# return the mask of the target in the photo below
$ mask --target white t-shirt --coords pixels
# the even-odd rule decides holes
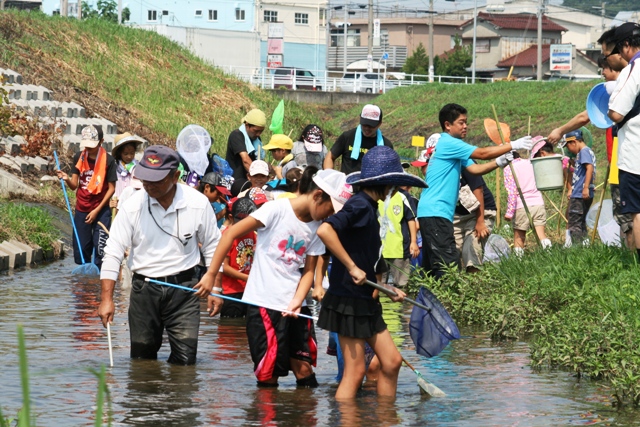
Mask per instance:
[[[301,275],[299,270],[303,264],[304,256],[318,256],[324,254],[325,250],[324,245],[317,235],[317,230],[322,221],[301,222],[296,216],[291,205],[290,199],[279,199],[266,203],[250,215],[262,223],[264,227],[258,229],[253,263],[242,299],[266,308],[285,310],[295,295]]]
[[[135,193],[135,192],[139,190],[131,186],[129,186],[123,189],[118,200],[117,205],[117,210],[121,210],[123,205],[125,201]]]
[[[635,174],[640,175],[640,114],[627,122],[623,127],[618,130],[618,165],[619,169]],[[617,84],[610,98],[609,105],[609,109],[614,111],[624,116],[631,110],[637,97],[640,95],[640,60],[636,60],[633,69],[630,64],[622,70],[617,80]]]

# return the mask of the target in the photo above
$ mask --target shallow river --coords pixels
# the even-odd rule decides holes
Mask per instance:
[[[447,393],[447,397],[430,399],[420,394],[414,373],[405,367],[401,370],[396,403],[378,400],[372,387],[366,386],[353,404],[337,404],[333,398],[336,387],[336,360],[325,353],[328,334],[318,329],[319,357],[316,373],[321,386],[314,390],[296,389],[294,376],[281,378],[278,390],[257,389],[242,322],[203,318],[197,364],[189,367],[167,365],[168,344],[163,345],[158,361],[133,361],[128,358],[129,340],[126,320],[127,298],[120,294],[113,328],[114,368],[107,368],[114,425],[151,426],[247,425],[312,426],[358,425],[463,426],[549,426],[597,424],[623,426],[640,425],[640,417],[633,411],[618,412],[608,405],[607,390],[602,384],[577,379],[564,372],[533,372],[529,367],[528,347],[525,342],[494,343],[480,331],[462,330],[470,335],[449,345],[439,357],[430,360],[417,356],[413,350],[407,326],[410,309],[384,301],[388,310],[385,317],[404,356],[431,381]],[[22,404],[17,352],[16,324],[24,324],[27,343],[32,405],[39,426],[93,426],[97,380],[90,370],[109,363],[106,331],[97,317],[99,280],[83,283],[69,273],[74,267],[71,257],[44,267],[0,274],[0,407],[6,417],[14,418]]]

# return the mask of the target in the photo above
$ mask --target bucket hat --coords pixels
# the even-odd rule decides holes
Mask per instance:
[[[262,148],[267,151],[277,149],[292,150],[293,146],[293,141],[287,135],[281,134],[274,134],[271,138],[268,144],[263,146]]]
[[[346,182],[353,185],[366,186],[382,185],[407,186],[426,188],[427,186],[426,182],[422,179],[405,172],[401,164],[399,155],[392,148],[385,146],[377,146],[370,149],[363,157],[361,171],[355,172],[347,176]]]
[[[129,132],[125,132],[125,133],[117,135],[114,139],[114,146],[111,153],[114,158],[118,159],[120,155],[120,152],[126,144],[131,143],[135,143],[135,147],[136,151],[139,149],[140,145],[146,141],[137,135],[133,135]]]

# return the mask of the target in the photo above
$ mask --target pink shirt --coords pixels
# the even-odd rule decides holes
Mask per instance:
[[[525,200],[528,206],[535,206],[544,205],[544,201],[542,195],[536,186],[533,167],[530,160],[519,158],[512,162],[513,168],[517,177]],[[505,218],[512,218],[516,210],[524,207],[518,193],[515,181],[508,166],[504,170],[504,177],[505,187],[508,193],[507,204],[507,210],[505,214]]]

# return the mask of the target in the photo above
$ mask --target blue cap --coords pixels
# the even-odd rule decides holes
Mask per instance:
[[[604,81],[602,82],[592,88],[587,98],[586,105],[586,109],[590,120],[593,125],[601,129],[606,129],[614,125],[613,121],[607,116],[610,96],[606,89]]]
[[[567,133],[568,134],[565,134],[560,146],[563,147],[565,146],[567,142],[572,141],[578,140],[583,141],[583,134],[582,130],[578,129]]]

